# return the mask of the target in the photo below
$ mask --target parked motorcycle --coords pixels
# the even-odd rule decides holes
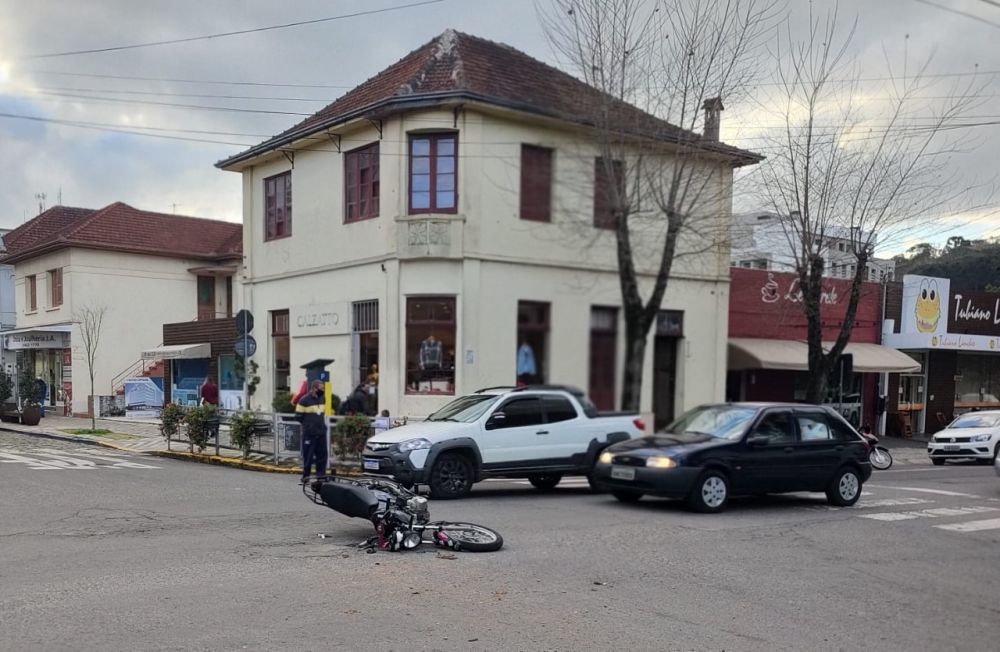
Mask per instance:
[[[414,549],[423,544],[431,544],[437,547],[466,552],[492,552],[500,549],[504,543],[501,534],[482,525],[441,521],[430,522],[428,500],[389,478],[362,477],[337,477],[309,478],[302,486],[303,493],[314,503],[327,507],[349,517],[369,520],[375,528],[375,535],[358,546],[373,553],[376,549],[394,551]]]
[[[877,470],[885,470],[890,468],[893,463],[893,459],[888,449],[883,446],[878,445],[878,439],[872,435],[864,434],[869,446],[869,460],[873,468]]]

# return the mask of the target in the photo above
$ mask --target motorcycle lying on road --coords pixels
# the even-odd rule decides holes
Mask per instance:
[[[348,517],[368,519],[375,527],[375,535],[358,545],[373,553],[376,549],[394,551],[415,549],[423,544],[464,552],[492,552],[500,549],[504,543],[501,534],[482,525],[441,521],[430,522],[427,499],[386,478],[332,476],[328,477],[311,477],[302,484],[302,491],[313,503],[330,508]]]
[[[878,444],[879,440],[875,436],[868,434],[863,434],[869,446],[869,460],[873,468],[877,470],[885,470],[890,468],[893,463],[893,459],[888,449]]]

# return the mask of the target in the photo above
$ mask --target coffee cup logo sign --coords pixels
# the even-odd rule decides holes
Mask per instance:
[[[769,272],[767,281],[761,288],[761,302],[769,304],[773,304],[783,300],[792,303],[802,303],[804,297],[797,277],[792,278],[783,294],[780,285],[774,278],[773,274]],[[834,305],[839,302],[840,296],[835,287],[822,287],[820,295],[820,304]]]

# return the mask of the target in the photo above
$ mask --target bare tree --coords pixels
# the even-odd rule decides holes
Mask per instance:
[[[690,255],[693,273],[718,278],[728,274],[728,236],[733,168],[757,162],[760,157],[718,143],[721,100],[738,101],[756,74],[756,50],[774,7],[768,0],[727,0],[711,4],[694,0],[553,0],[539,11],[545,32],[564,63],[597,92],[578,98],[580,115],[591,128],[595,203],[606,209],[607,219],[599,225],[598,211],[583,225],[592,238],[602,237],[594,225],[613,231],[625,326],[625,355],[621,406],[628,411],[639,409],[647,337],[659,313],[676,261]]]
[[[91,429],[96,430],[96,413],[97,407],[94,403],[94,385],[95,369],[102,331],[104,318],[107,310],[105,306],[98,306],[86,305],[74,312],[73,321],[79,325],[80,339],[88,369],[90,384],[90,399]]]
[[[857,21],[842,31],[836,6],[823,16],[809,15],[809,28],[800,39],[790,24],[774,50],[778,70],[780,135],[769,140],[766,163],[760,167],[764,200],[778,214],[798,275],[807,327],[809,378],[805,400],[819,404],[826,399],[830,379],[850,338],[861,292],[876,246],[898,241],[962,208],[974,187],[951,170],[950,159],[966,147],[956,128],[974,105],[980,82],[975,80],[953,85],[943,102],[933,106],[922,93],[928,86],[925,64],[910,75],[888,69],[892,95],[888,103],[865,101],[859,87],[860,69],[850,61],[849,50]],[[845,316],[834,341],[823,343],[822,278],[831,272],[829,262],[838,257],[848,259],[837,275],[848,276],[851,284]],[[846,245],[844,254],[832,253],[839,244]]]

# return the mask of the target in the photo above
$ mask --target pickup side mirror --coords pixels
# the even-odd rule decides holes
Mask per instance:
[[[487,421],[485,427],[488,430],[496,429],[504,424],[506,416],[502,411],[496,411]]]
[[[751,435],[747,440],[747,445],[752,448],[758,448],[766,446],[770,443],[770,439],[768,437],[759,435]]]

